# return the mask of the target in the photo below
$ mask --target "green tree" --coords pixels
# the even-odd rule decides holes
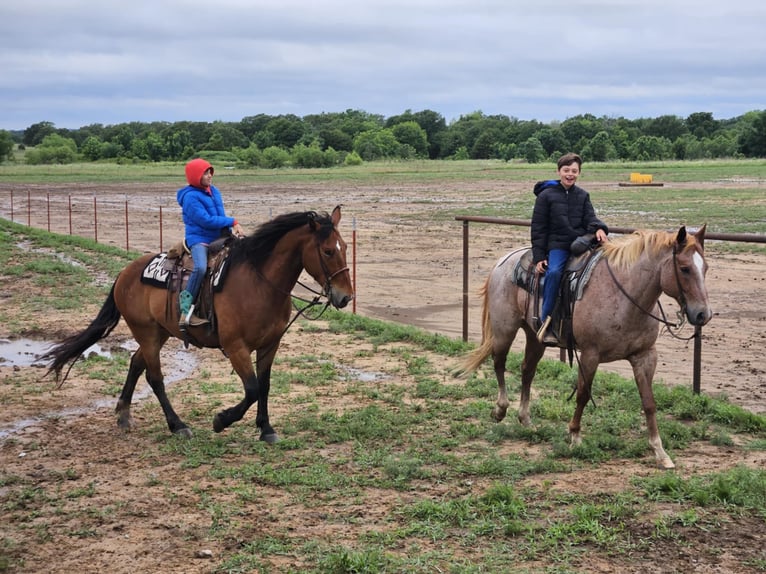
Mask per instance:
[[[75,162],[77,155],[77,144],[73,139],[64,137],[56,133],[52,133],[44,137],[38,146],[31,150],[27,151],[25,159],[28,164],[63,164]]]
[[[96,161],[101,158],[101,153],[103,142],[97,136],[90,135],[83,143],[80,150],[85,159],[92,161]]]
[[[263,150],[261,157],[261,162],[259,167],[270,169],[282,168],[288,165],[291,159],[288,151],[278,146],[272,146]]]
[[[396,140],[401,144],[411,146],[414,150],[416,157],[423,158],[427,158],[429,146],[425,130],[415,121],[406,121],[395,125],[390,129]]]
[[[25,146],[36,146],[40,144],[46,136],[56,133],[55,126],[52,122],[44,121],[32,125],[25,129],[22,142]]]
[[[529,163],[539,163],[545,160],[547,156],[540,140],[534,137],[530,137],[518,147],[518,156],[524,158]]]
[[[5,130],[0,130],[0,162],[13,159],[13,153],[15,145],[11,133]]]
[[[671,142],[667,139],[654,136],[647,136],[645,135],[638,138],[629,148],[630,159],[638,161],[644,161],[670,159],[672,153]]]
[[[649,121],[644,131],[644,135],[653,136],[660,138],[665,138],[671,142],[688,132],[686,125],[682,119],[673,115],[663,115]]]
[[[744,115],[738,139],[738,144],[739,150],[745,157],[766,157],[766,111],[750,112]]]
[[[597,133],[583,149],[583,159],[588,161],[605,162],[616,158],[616,151],[614,146],[611,141],[609,134],[605,130]]]
[[[400,145],[391,130],[387,128],[379,128],[362,132],[354,138],[354,151],[365,161],[371,161],[388,158],[398,157]]]
[[[272,134],[273,140],[273,145],[280,146],[287,150],[291,148],[299,142],[304,134],[304,126],[300,118],[294,115],[290,114],[277,117],[268,122],[265,130]]]
[[[718,123],[714,120],[713,114],[709,112],[697,112],[691,114],[686,118],[685,123],[687,130],[698,139],[700,139],[712,136],[718,131],[719,127]]]

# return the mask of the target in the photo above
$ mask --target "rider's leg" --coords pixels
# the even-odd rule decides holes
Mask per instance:
[[[179,294],[180,314],[180,319],[179,324],[188,325],[194,309],[194,305],[207,269],[207,258],[208,248],[207,244],[202,243],[198,243],[191,246],[191,253],[194,264],[194,267],[187,284],[186,289]]]
[[[542,325],[538,333],[538,340],[542,340],[551,322],[551,314],[555,306],[561,280],[569,254],[568,250],[555,249],[548,252],[548,266],[545,273],[545,279],[543,289],[543,302],[541,315]]]

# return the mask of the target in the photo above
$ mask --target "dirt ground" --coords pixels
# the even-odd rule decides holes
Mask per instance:
[[[333,186],[320,182],[243,186],[233,178],[216,181],[224,193],[228,212],[250,230],[273,215],[289,211],[317,210],[330,211],[337,203],[343,205],[342,233],[349,245],[349,260],[357,285],[356,312],[362,315],[412,325],[453,337],[461,337],[463,290],[463,227],[453,216],[462,209],[514,201],[529,190],[528,182],[441,182],[437,184],[355,185]],[[59,391],[34,394],[0,411],[0,460],[9,473],[38,473],[42,482],[71,465],[98,478],[104,488],[111,486],[117,500],[127,500],[126,488],[144,482],[147,468],[136,460],[134,443],[117,436],[113,419],[113,398],[95,405],[89,380],[74,381]],[[762,361],[766,337],[766,256],[747,254],[717,256],[711,248],[707,285],[715,316],[703,329],[701,383],[702,393],[727,397],[732,402],[757,413],[766,413],[766,362]],[[33,199],[32,226],[69,233],[68,194],[73,198],[73,233],[93,237],[93,196],[98,196],[98,241],[142,251],[160,251],[182,235],[173,189],[127,184],[106,189],[100,186],[13,185],[16,198],[15,222],[27,223],[24,203],[28,190]],[[204,572],[209,567],[199,561],[172,560],[159,568],[149,558],[158,551],[171,555],[184,545],[172,533],[178,523],[202,530],[202,524],[188,524],[188,519],[164,515],[148,499],[136,500],[135,524],[122,524],[91,547],[86,537],[46,565],[49,572]],[[480,303],[477,292],[497,258],[514,248],[528,244],[528,229],[472,223],[469,234],[469,341],[480,341]],[[658,346],[660,360],[655,379],[670,384],[692,386],[693,344],[662,334]],[[32,319],[19,317],[30,325],[27,335],[70,334],[83,328],[99,308],[86,303],[79,314],[51,312]],[[182,361],[210,371],[213,377],[228,375],[228,362],[215,350],[182,351],[169,345],[173,354],[189,354]],[[284,338],[279,356],[320,351],[317,340],[298,328]],[[738,463],[736,455],[686,452],[687,468],[709,466],[709,470]],[[334,360],[371,372],[387,370],[368,356],[361,360],[354,348],[332,349]],[[0,381],[34,380],[40,367],[11,367],[0,360]],[[641,464],[619,465],[598,480],[601,488],[611,479],[622,486],[626,475],[648,472]],[[724,556],[718,557],[717,567],[688,569],[686,560],[678,563],[682,570],[701,572],[729,572],[732,563]],[[14,290],[31,288],[17,281],[0,284],[0,306]],[[598,193],[609,193],[615,184],[590,182],[587,186],[597,204]],[[631,377],[629,364],[624,361],[599,367]],[[43,565],[51,558],[29,547],[29,564]],[[130,339],[123,322],[112,335],[116,344]],[[284,416],[290,405],[275,403],[273,417]],[[663,299],[666,311],[672,316],[677,305]],[[512,349],[522,351],[524,337],[520,334]],[[129,231],[126,235],[125,201],[129,206]],[[150,472],[178,472],[160,465]],[[46,205],[46,193],[54,204],[49,217]],[[0,339],[8,337],[7,326],[0,326]],[[567,477],[585,489],[588,481]],[[7,204],[0,209],[1,217],[10,217]],[[689,337],[693,330],[687,326],[678,335]],[[558,358],[558,350],[548,349],[547,357]],[[128,537],[133,544],[129,553],[123,546]],[[43,447],[33,451],[24,448],[32,443]],[[756,542],[763,546],[762,524]],[[9,189],[0,184],[0,195]],[[562,483],[553,488],[572,487]]]

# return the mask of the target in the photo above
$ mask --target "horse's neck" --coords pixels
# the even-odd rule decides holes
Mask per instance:
[[[625,292],[644,309],[651,308],[659,299],[662,293],[661,280],[661,269],[665,255],[661,254],[650,256],[644,252],[635,263],[624,269],[611,268],[616,280]]]
[[[260,274],[269,282],[289,292],[296,284],[303,269],[302,249],[298,247],[286,248],[278,244],[272,253],[271,257],[263,263]]]

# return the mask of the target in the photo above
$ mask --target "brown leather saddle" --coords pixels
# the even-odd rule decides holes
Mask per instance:
[[[566,348],[571,352],[575,345],[572,329],[572,318],[575,305],[580,298],[595,266],[604,253],[599,249],[585,251],[580,255],[570,257],[565,268],[556,302],[552,314],[551,329],[555,337],[545,339],[544,345]],[[539,276],[535,271],[531,249],[527,249],[518,260],[513,270],[512,276],[514,284],[525,289],[530,294],[525,312],[525,318],[530,327],[535,331],[540,327],[540,314],[542,303],[542,285],[544,285],[544,276]]]
[[[231,236],[218,238],[208,246],[208,263],[206,273],[198,294],[196,303],[195,314],[209,321],[208,328],[212,331],[216,330],[213,300],[213,293],[221,289],[225,275],[224,269],[231,245],[235,238]],[[173,292],[179,292],[185,288],[194,265],[190,249],[183,239],[171,247],[165,255],[163,267],[168,273],[169,277],[167,284],[169,300]],[[167,307],[169,313],[170,306]]]

